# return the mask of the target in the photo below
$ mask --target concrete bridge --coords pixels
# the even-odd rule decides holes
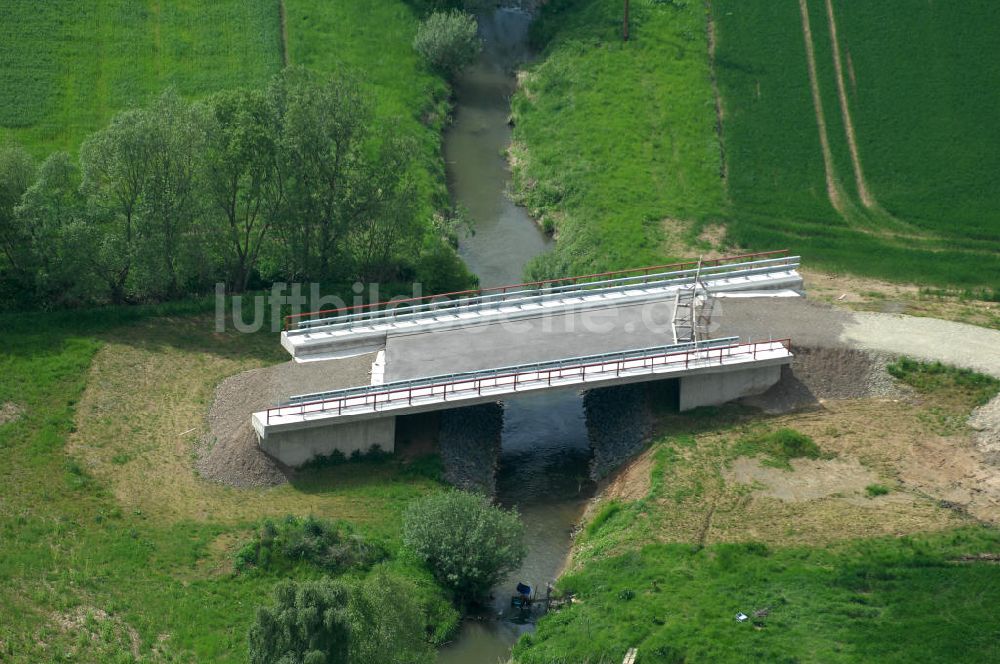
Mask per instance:
[[[716,298],[770,295],[796,296],[801,288],[797,257],[771,252],[697,263],[663,266],[452,294],[452,298],[423,298],[289,317],[281,342],[297,361],[320,362],[335,375],[340,358],[377,351],[370,385],[342,390],[290,396],[277,406],[251,416],[262,449],[292,467],[336,451],[348,455],[377,445],[388,452],[394,449],[396,416],[463,408],[549,390],[593,391],[655,381],[674,381],[678,408],[685,410],[764,392],[780,378],[780,367],[793,361],[789,341],[741,341],[738,336],[711,339],[711,302]]]
[[[286,318],[286,327],[281,336],[281,343],[297,362],[323,360],[375,351],[384,347],[390,336],[452,329],[488,323],[526,319],[578,311],[618,307],[655,302],[670,302],[681,306],[696,289],[712,294],[788,289],[798,291],[803,285],[798,273],[799,257],[782,255],[786,252],[767,252],[704,261],[651,267],[410,299],[290,316]]]

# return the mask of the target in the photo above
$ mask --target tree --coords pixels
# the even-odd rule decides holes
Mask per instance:
[[[324,580],[303,582],[299,584],[289,581],[281,582],[274,592],[275,605],[258,608],[256,618],[248,633],[250,664],[323,664],[346,663],[351,631],[347,607],[351,589],[344,583]]]
[[[525,554],[523,525],[515,510],[508,511],[492,505],[485,496],[457,491],[450,491],[432,495],[417,501],[407,510],[404,518],[403,537],[404,545],[426,564],[438,581],[454,590],[459,601],[467,603],[481,598],[508,573],[520,565]]]
[[[390,661],[396,664],[431,664],[434,652],[423,638],[423,615],[413,599],[413,588],[406,582],[380,571],[367,579],[354,583],[328,579],[298,583],[285,581],[276,588],[274,605],[259,608],[248,635],[251,664],[382,664]]]
[[[82,188],[87,194],[96,213],[104,222],[102,252],[95,258],[99,272],[108,285],[113,303],[122,303],[128,299],[127,285],[132,267],[136,241],[136,219],[140,202],[147,188],[154,149],[147,114],[141,110],[133,109],[121,112],[114,116],[108,127],[93,134],[81,145],[80,154],[83,176]]]
[[[335,269],[346,256],[345,238],[351,226],[351,177],[363,159],[363,147],[372,113],[356,82],[346,77],[324,77],[303,68],[288,68],[277,76],[269,93],[282,120],[281,149],[289,184],[288,192],[289,210],[281,227],[287,258],[287,275],[291,278],[329,279],[336,276]]]
[[[411,174],[414,149],[412,142],[400,138],[392,132],[386,132],[379,138],[380,145],[373,156],[358,168],[352,188],[355,193],[350,203],[352,251],[358,277],[363,281],[382,281],[394,278],[394,258],[407,247],[415,258],[419,249],[422,229],[417,222],[414,202],[418,196]]]
[[[23,271],[25,257],[23,252],[24,240],[21,227],[15,217],[15,208],[21,204],[22,197],[35,179],[36,166],[29,154],[19,146],[10,144],[0,147],[0,250],[10,269],[18,272]]]
[[[482,50],[482,42],[478,36],[478,25],[475,17],[465,12],[454,10],[447,12],[434,12],[419,27],[413,43],[414,49],[423,56],[432,67],[448,78],[454,78],[463,69],[474,61]]]
[[[36,297],[49,302],[68,302],[94,299],[101,289],[99,285],[93,283],[90,238],[86,236],[87,222],[85,218],[84,201],[79,191],[79,172],[67,152],[56,152],[49,156],[39,168],[36,180],[25,192],[15,212],[27,258],[33,278],[33,290]]]
[[[250,277],[258,262],[262,250],[285,205],[285,189],[284,170],[278,146],[281,129],[277,109],[264,90],[234,90],[217,94],[209,101],[210,113],[207,135],[207,147],[203,165],[203,181],[212,204],[224,219],[225,259],[230,289],[237,292],[246,290]]]

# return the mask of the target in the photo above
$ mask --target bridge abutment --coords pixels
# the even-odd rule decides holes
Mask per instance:
[[[271,457],[290,467],[298,467],[317,457],[326,457],[338,452],[349,458],[355,452],[364,454],[376,446],[385,452],[394,452],[396,419],[393,415],[381,418],[335,424],[325,423],[321,426],[270,432],[268,436],[259,442],[261,449]]]
[[[781,378],[781,365],[770,365],[744,369],[709,372],[680,377],[679,411],[684,411],[703,406],[719,405],[742,397],[758,395],[766,391]]]

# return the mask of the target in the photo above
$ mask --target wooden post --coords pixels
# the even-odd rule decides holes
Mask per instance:
[[[629,41],[629,0],[624,0],[624,9],[623,32],[623,41]]]

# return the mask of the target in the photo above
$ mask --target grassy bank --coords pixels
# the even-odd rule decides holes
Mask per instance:
[[[246,629],[279,578],[278,574],[234,574],[234,558],[262,518],[297,514],[349,520],[359,534],[385,545],[391,569],[440,594],[425,573],[398,557],[401,509],[415,497],[439,489],[436,481],[390,460],[318,469],[300,475],[293,484],[271,489],[231,489],[198,479],[192,468],[193,445],[206,433],[204,416],[215,385],[223,376],[279,360],[277,341],[270,335],[216,334],[202,303],[148,309],[136,308],[0,319],[5,348],[0,353],[0,403],[16,403],[21,417],[0,426],[0,481],[5,486],[0,503],[0,602],[5,607],[0,632],[0,657],[7,661],[246,661]],[[304,578],[318,573],[300,565],[279,575]],[[442,624],[455,618],[440,614]]]
[[[660,438],[606,488],[575,541],[569,572],[559,583],[559,590],[574,597],[572,604],[542,619],[536,633],[521,640],[515,648],[516,661],[525,663],[620,662],[627,648],[638,647],[640,663],[779,661],[852,662],[882,661],[990,662],[1000,654],[995,636],[1000,624],[987,602],[1000,588],[1000,571],[992,560],[1000,548],[997,514],[992,504],[1000,490],[985,480],[996,471],[977,456],[965,422],[971,409],[998,393],[998,381],[964,371],[903,360],[889,367],[903,390],[915,389],[916,399],[827,401],[821,409],[770,417],[734,405],[685,415],[660,414]],[[740,611],[749,617],[744,623],[735,619]]]
[[[535,25],[533,39],[545,49],[543,59],[523,78],[521,90],[514,99],[514,177],[519,197],[544,224],[559,233],[556,251],[533,266],[534,274],[564,274],[656,263],[693,230],[690,223],[717,216],[723,205],[720,156],[715,133],[712,92],[709,82],[704,11],[695,3],[636,3],[632,42],[621,43],[621,2],[614,0],[563,0],[547,3]]]
[[[55,150],[75,151],[86,135],[103,126],[117,110],[144,103],[170,85],[186,96],[200,96],[225,88],[263,83],[281,67],[280,24],[277,2],[247,3],[231,0],[209,3],[129,3],[113,0],[82,3],[64,0],[44,3],[4,2],[5,23],[12,28],[0,47],[0,137],[16,140],[40,158]]]
[[[529,68],[515,102],[514,180],[522,201],[560,236],[555,254],[533,265],[534,276],[648,264],[708,250],[789,248],[820,269],[937,286],[993,287],[1000,277],[994,173],[1000,139],[990,119],[996,107],[1000,67],[983,55],[998,34],[987,2],[972,3],[959,18],[932,4],[918,8],[901,1],[865,8],[834,0],[832,23],[824,0],[806,0],[817,89],[825,127],[825,144],[821,139],[799,4],[715,0],[707,5],[690,2],[634,2],[631,41],[621,42],[621,3],[610,0],[558,0],[543,7],[534,33],[543,57]],[[727,229],[722,243],[715,222]]]

